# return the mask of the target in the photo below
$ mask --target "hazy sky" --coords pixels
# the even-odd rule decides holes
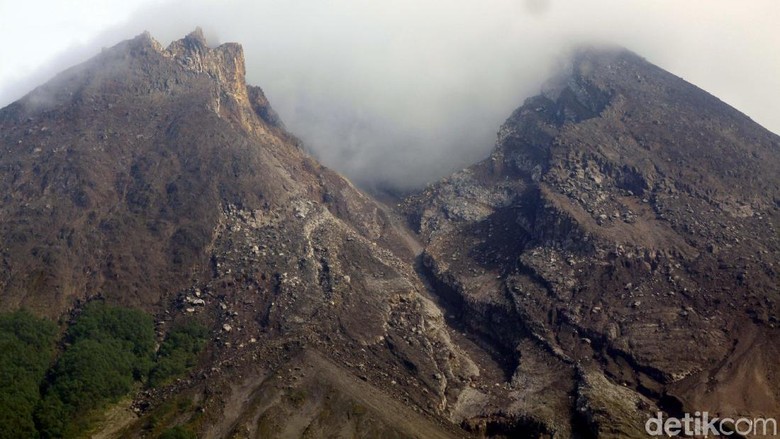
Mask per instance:
[[[396,0],[389,2],[362,0],[137,0],[111,1],[89,0],[0,0],[0,107],[12,102],[62,69],[96,54],[100,49],[148,30],[164,45],[201,25],[211,43],[235,41],[244,44],[249,82],[262,87],[289,129],[301,137],[322,161],[364,184],[420,185],[484,157],[492,147],[498,126],[526,97],[535,94],[566,47],[579,43],[606,42],[622,45],[723,99],[777,134],[780,127],[780,0]]]

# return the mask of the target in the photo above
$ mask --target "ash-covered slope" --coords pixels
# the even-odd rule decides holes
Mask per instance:
[[[463,434],[441,416],[448,408],[448,399],[481,378],[479,369],[452,340],[439,309],[422,294],[425,290],[412,266],[411,238],[398,230],[382,207],[335,173],[323,167],[302,151],[296,139],[285,131],[259,88],[245,85],[242,48],[233,42],[210,49],[199,30],[164,48],[146,34],[120,44],[67,71],[0,112],[0,251],[0,310],[24,307],[57,319],[83,300],[99,295],[109,302],[137,306],[156,314],[160,337],[174,322],[194,318],[213,328],[208,350],[191,376],[168,389],[147,391],[136,398],[135,411],[120,412],[105,428],[130,437],[154,437],[167,427],[184,423],[203,437],[347,436],[352,437],[451,437]],[[174,418],[163,412],[174,402],[185,409]]]
[[[0,311],[24,307],[55,318],[93,296],[154,312],[160,338],[178,321],[197,320],[212,328],[207,350],[189,376],[163,389],[144,390],[134,397],[132,410],[114,409],[102,433],[122,437],[155,437],[168,426],[185,425],[202,437],[457,437],[475,433],[491,436],[643,437],[646,418],[659,407],[670,412],[704,410],[725,415],[779,415],[777,305],[779,139],[713,97],[625,51],[588,50],[577,53],[569,71],[554,81],[543,95],[530,99],[503,125],[492,157],[410,198],[404,206],[424,242],[406,230],[396,214],[308,156],[280,122],[259,88],[245,85],[242,48],[233,42],[211,49],[198,31],[164,49],[146,33],[71,69],[0,112]]]
[[[455,174],[406,201],[409,219],[426,240],[424,263],[428,273],[455,313],[517,364],[510,381],[516,391],[506,404],[508,416],[531,418],[561,432],[574,420],[574,430],[592,429],[605,437],[644,436],[644,421],[658,406],[673,413],[703,411],[726,416],[780,416],[780,346],[777,341],[780,249],[780,138],[709,94],[629,52],[617,49],[583,49],[575,53],[568,70],[549,84],[541,95],[528,99],[502,126],[495,149],[487,160]]]
[[[72,304],[73,299],[98,292],[121,297],[122,301],[152,307],[171,291],[206,272],[209,262],[205,250],[212,243],[214,230],[224,205],[235,202],[258,207],[284,204],[297,184],[293,176],[276,170],[297,161],[304,165],[304,156],[290,143],[291,138],[278,126],[263,121],[251,107],[267,105],[260,90],[244,85],[244,65],[240,46],[229,43],[211,51],[200,35],[195,33],[163,50],[147,33],[106,51],[88,62],[61,73],[56,78],[0,112],[2,143],[0,190],[3,194],[0,233],[4,244],[0,280],[3,308],[24,306],[56,316]]]

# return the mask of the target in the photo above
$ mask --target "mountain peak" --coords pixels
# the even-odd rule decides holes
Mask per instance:
[[[70,69],[0,114],[0,311],[24,308],[65,321],[93,298],[137,307],[153,313],[159,337],[197,321],[208,327],[208,347],[189,374],[165,387],[136,393],[122,435],[155,435],[175,424],[202,438],[230,436],[330,436],[348,431],[356,437],[465,437],[459,426],[478,435],[581,437],[646,437],[645,420],[659,412],[704,412],[776,417],[780,414],[779,353],[776,344],[780,314],[777,267],[780,262],[780,139],[707,93],[622,48],[580,47],[543,94],[528,99],[502,126],[493,155],[406,199],[395,212],[310,158],[284,129],[259,88],[245,84],[243,50],[233,42],[210,48],[200,28],[164,48],[146,32]],[[171,404],[180,404],[178,415],[169,417]]]
[[[490,320],[490,340],[509,340],[496,351],[519,352],[515,376],[524,389],[545,388],[545,406],[567,405],[576,392],[575,411],[602,425],[621,425],[621,432],[597,433],[594,437],[647,437],[641,429],[653,406],[679,407],[679,412],[779,413],[778,390],[773,387],[762,400],[749,393],[776,374],[777,350],[751,340],[776,336],[778,316],[777,271],[765,269],[776,265],[779,245],[777,195],[780,191],[780,139],[708,93],[622,48],[587,47],[575,50],[542,94],[527,99],[501,127],[493,154],[486,161],[458,172],[407,200],[410,222],[421,232],[425,246],[423,263],[433,284],[441,285],[451,303],[466,304],[458,312],[480,329]],[[558,422],[531,404],[518,410],[558,431],[571,419],[570,412],[557,412]],[[534,359],[530,345],[541,342],[545,353]],[[569,375],[551,379],[549,371],[571,368]],[[518,341],[517,333],[526,333],[533,342]],[[770,367],[752,360],[772,357]],[[678,334],[706,334],[707,338],[683,337]],[[602,406],[613,412],[601,421]],[[733,355],[744,347],[750,354]],[[507,322],[523,322],[518,329]]]
[[[220,388],[232,392],[233,375],[249,378],[250,394],[272,397],[276,419],[285,420],[288,406],[295,410],[318,394],[312,419],[322,419],[325,425],[316,431],[301,422],[292,436],[327,436],[343,430],[344,420],[360,417],[352,432],[357,437],[457,437],[421,409],[445,419],[443,401],[462,389],[493,387],[494,379],[480,378],[476,364],[450,340],[441,310],[426,295],[414,267],[415,240],[385,208],[307,155],[278,125],[260,89],[244,84],[243,57],[237,43],[208,48],[196,33],[160,50],[147,33],[107,51],[41,87],[37,97],[49,96],[52,104],[43,111],[30,97],[0,113],[0,310],[23,308],[64,320],[82,301],[98,296],[108,302],[144,308],[165,331],[182,323],[203,322],[209,329],[210,344],[202,359],[205,369],[193,371],[191,383],[205,390],[198,414],[213,420],[230,402],[221,399]],[[204,426],[198,437],[248,431],[248,438],[266,434],[243,429],[245,419],[255,426],[265,410],[253,399],[240,401],[236,414]],[[138,408],[149,412],[128,426],[127,436],[149,435],[147,419],[172,392],[155,390]],[[283,381],[269,380],[261,370],[289,370]],[[294,375],[300,389],[278,389],[275,382],[290,382]],[[289,404],[288,390],[305,397]],[[298,371],[314,379],[304,384]],[[183,387],[188,401],[196,397]]]
[[[252,97],[258,93],[248,93],[245,77],[245,60],[242,46],[237,43],[224,43],[216,47],[209,47],[201,29],[197,27],[194,31],[164,48],[147,30],[133,38],[104,49],[95,57],[60,73],[51,81],[37,88],[19,101],[20,107],[25,115],[60,106],[68,107],[77,99],[84,99],[85,93],[105,96],[106,88],[112,89],[109,95],[116,95],[124,93],[145,94],[155,91],[164,91],[169,94],[185,91],[182,85],[189,82],[193,75],[200,76],[209,82],[213,101],[207,105],[219,113],[226,108],[225,97],[239,105],[226,105],[234,111],[247,110],[251,113],[254,105]],[[249,115],[241,115],[240,119],[246,119]]]
[[[208,74],[221,83],[228,85],[232,92],[239,93],[245,86],[245,63],[242,45],[235,43],[226,43],[214,48],[209,48],[201,28],[195,30],[182,39],[172,42],[165,51],[164,55],[174,58],[183,66],[196,72]]]
[[[630,70],[642,69],[637,62],[641,62],[649,66],[642,58],[627,49],[620,46],[602,45],[584,45],[575,48],[558,70],[557,74],[550,78],[542,87],[541,96],[559,104],[561,113],[566,115],[565,119],[580,120],[595,116],[604,108],[615,91],[616,79]]]
[[[198,26],[184,38],[188,40],[194,41],[205,46],[207,45],[207,41],[204,35],[202,28]]]

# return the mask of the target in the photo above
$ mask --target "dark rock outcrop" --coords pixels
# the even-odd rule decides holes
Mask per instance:
[[[306,154],[295,137],[287,133],[260,88],[245,85],[242,47],[232,42],[210,49],[199,30],[164,49],[146,33],[120,44],[67,71],[0,112],[0,239],[3,243],[0,270],[0,309],[28,308],[56,319],[95,295],[113,303],[140,307],[156,315],[161,336],[178,320],[198,319],[213,329],[210,347],[194,375],[166,389],[140,394],[134,406],[148,418],[173,398],[189,398],[203,408],[168,422],[179,423],[205,416],[198,430],[204,437],[222,437],[239,432],[268,438],[267,428],[307,407],[304,417],[292,420],[275,434],[303,434],[304,430],[337,433],[349,425],[354,435],[408,437],[421,430],[433,437],[458,437],[458,427],[441,422],[449,398],[478,379],[479,369],[452,340],[440,310],[431,302],[415,272],[407,239],[382,206]],[[127,426],[130,435],[155,435],[144,418]],[[303,380],[292,370],[327,368],[328,373]]]
[[[533,388],[547,382],[552,390],[537,403],[518,385],[511,407],[515,416],[535,418],[549,430],[568,431],[569,424],[607,437],[644,436],[637,412],[651,413],[658,406],[667,409],[762,416],[780,416],[780,387],[776,383],[779,348],[769,341],[778,336],[778,194],[780,190],[780,139],[716,98],[622,49],[582,49],[575,53],[567,70],[512,114],[500,130],[495,150],[486,160],[426,189],[405,202],[410,221],[426,240],[424,261],[428,275],[443,288],[472,328],[480,332],[518,363],[512,382]],[[545,415],[539,404],[570,407]],[[550,368],[566,371],[550,379]]]
[[[298,140],[287,131],[260,88],[245,84],[242,47],[234,42],[211,48],[199,30],[165,48],[145,33],[66,71],[0,113],[0,310],[25,307],[57,319],[93,296],[155,313],[159,336],[179,321],[195,319],[212,328],[208,348],[191,374],[165,388],[140,391],[120,424],[105,427],[126,437],[155,437],[166,427],[185,423],[202,437],[458,437],[472,434],[502,437],[642,437],[644,419],[658,410],[766,416],[780,415],[777,289],[780,140],[716,98],[623,50],[588,49],[577,52],[567,70],[512,114],[501,129],[491,157],[409,198],[396,213],[306,154]]]

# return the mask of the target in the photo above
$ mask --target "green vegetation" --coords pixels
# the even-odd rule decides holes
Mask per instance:
[[[169,331],[158,352],[157,361],[149,376],[149,386],[155,387],[166,383],[173,378],[182,374],[195,365],[198,355],[204,347],[208,332],[206,327],[194,322],[189,322],[184,324],[176,326]]]
[[[150,356],[154,347],[155,337],[152,317],[140,310],[109,306],[101,302],[94,302],[87,305],[76,321],[68,330],[68,336],[72,344],[86,339],[99,340],[118,340],[126,343],[135,355],[140,357]]]
[[[197,437],[193,432],[185,427],[180,426],[176,426],[165,431],[159,436],[159,439],[196,439]]]
[[[33,417],[33,413],[40,400],[39,387],[52,360],[54,353],[54,344],[56,337],[56,326],[51,322],[36,317],[24,310],[11,313],[0,314],[0,427],[0,439],[33,438],[38,437]]]
[[[0,431],[0,438],[67,438],[84,436],[103,408],[119,400],[145,381],[151,386],[161,385],[184,373],[196,363],[198,355],[204,347],[208,333],[205,327],[196,323],[179,324],[170,331],[156,354],[154,325],[151,316],[139,310],[109,306],[102,302],[94,302],[87,305],[67,331],[62,342],[64,348],[55,362],[56,324],[23,311],[0,314]],[[186,438],[195,437],[190,430],[180,427],[164,431],[162,438]]]
[[[142,311],[108,306],[100,302],[88,304],[74,324],[68,329],[66,340],[70,344],[56,363],[45,391],[44,397],[36,416],[42,437],[74,437],[88,426],[89,412],[103,408],[106,404],[115,402],[131,390],[135,381],[143,380],[152,366],[155,337],[152,318]]]

